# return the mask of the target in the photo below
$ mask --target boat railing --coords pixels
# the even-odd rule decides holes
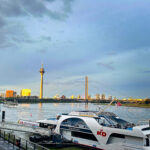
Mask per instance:
[[[13,147],[17,146],[20,150],[22,149],[29,150],[51,150],[47,148],[40,145],[36,143],[34,143],[23,138],[17,136],[5,131],[5,130],[0,129],[0,138],[2,138],[9,143],[10,143],[14,146]]]
[[[140,120],[142,121],[138,121],[137,125],[145,125],[149,124],[149,120]]]

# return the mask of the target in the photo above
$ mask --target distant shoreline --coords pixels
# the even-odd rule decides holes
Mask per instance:
[[[3,103],[5,101],[14,101],[14,100],[18,102],[19,103],[33,104],[34,103],[93,103],[97,104],[106,105],[110,103],[112,101],[110,100],[98,100],[86,101],[82,99],[57,99],[49,98],[45,99],[47,98],[42,99],[34,98],[35,99],[29,98],[6,98],[8,99],[3,100],[5,99],[1,99],[0,102],[1,103]],[[119,100],[120,104],[121,103],[122,106],[129,107],[135,107],[146,108],[150,108],[150,103],[147,104],[143,103],[136,103],[126,102]],[[114,106],[118,101],[118,100],[115,101],[110,105]]]
[[[130,103],[132,104],[122,104],[122,106],[129,107],[135,107],[146,108],[150,108],[150,104],[134,104]]]
[[[31,98],[8,98],[4,100],[4,99],[1,100],[2,104],[4,101],[17,101],[19,103],[89,103],[87,102],[92,103],[109,103],[112,101],[108,100],[97,100],[89,101],[81,99],[57,99],[49,98],[45,99],[47,98],[42,99],[34,98],[35,99]]]

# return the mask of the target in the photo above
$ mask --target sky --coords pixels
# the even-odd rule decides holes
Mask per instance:
[[[31,89],[33,95],[39,95],[40,87],[40,75],[39,71],[42,63],[46,72],[44,73],[44,97],[52,97],[57,94],[69,96],[74,95],[80,95],[84,97],[85,76],[88,76],[89,82],[89,93],[93,98],[97,93],[115,96],[119,98],[127,98],[131,97],[138,98],[150,98],[150,25],[150,1],[148,0],[93,0],[12,0],[0,0],[0,93],[3,93],[7,90],[15,90],[19,95],[21,89]]]

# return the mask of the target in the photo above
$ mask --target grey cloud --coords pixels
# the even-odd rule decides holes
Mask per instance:
[[[114,56],[118,54],[115,52],[111,52],[107,54],[110,56]]]
[[[53,11],[47,8],[46,5],[45,1],[33,0],[28,1],[26,0],[12,0],[14,1],[8,0],[4,0],[6,1],[1,1],[0,10],[0,15],[7,17],[12,17],[27,16],[29,15],[37,17],[41,17],[45,15],[46,15],[54,19],[56,19],[61,20],[66,18],[71,11],[72,9],[72,5],[73,0],[63,0],[63,4],[62,11]],[[53,0],[47,0],[47,2],[51,3],[55,1]]]
[[[82,78],[76,78],[78,79],[74,79],[63,82],[59,81],[58,83],[64,85],[70,85],[79,84],[83,84],[84,86],[84,79]]]
[[[10,43],[15,45],[17,43],[33,43],[38,42],[31,39],[20,22],[14,22],[16,17],[21,18],[24,16],[30,16],[39,17],[48,16],[48,17],[53,19],[62,20],[66,19],[71,12],[73,0],[62,0],[62,6],[60,9],[62,10],[57,10],[57,11],[49,9],[46,7],[46,3],[49,3],[60,2],[56,0],[12,0],[2,0],[0,6],[0,48],[9,47],[7,46],[11,44]],[[44,40],[51,41],[51,37],[49,35],[48,37],[44,37],[43,36]],[[47,51],[40,50],[41,53],[45,53]]]
[[[116,69],[112,66],[113,64],[113,62],[107,63],[102,63],[100,62],[96,64],[99,66],[101,66],[111,70],[115,70]]]
[[[67,13],[69,12],[70,14],[72,11],[72,7],[71,6],[73,5],[71,5],[74,0],[63,0],[64,4],[64,12]]]
[[[43,83],[46,85],[50,85],[50,82],[47,81]]]
[[[56,0],[44,0],[50,2],[54,2]]]
[[[36,51],[43,54],[44,54],[48,52],[48,50],[46,49],[40,49]]]
[[[12,37],[12,40],[16,42],[27,43],[35,43],[36,41],[30,39],[25,36],[19,36],[21,37],[18,36],[14,36],[16,37]]]
[[[9,1],[11,0],[6,0],[4,1],[5,0],[1,1],[0,9],[0,13],[2,16],[11,17],[16,16],[16,17],[21,15],[25,15],[24,11],[22,11],[22,9],[20,5],[17,0]]]
[[[21,24],[16,23],[9,26],[4,27],[6,28],[0,29],[0,50],[2,50],[2,48],[7,48],[12,46],[16,46],[16,44],[21,43],[32,43],[36,41],[33,41],[30,37],[26,32],[23,25]]]
[[[1,15],[0,17],[0,28],[1,28],[7,23],[3,17]]]
[[[5,44],[0,44],[0,50],[3,48],[8,48],[14,45],[15,44],[9,43]]]
[[[51,37],[49,36],[45,36],[41,38],[43,39],[41,40],[44,40],[51,41]]]
[[[43,15],[48,13],[48,11],[44,4],[43,5],[42,1],[34,0],[29,1],[23,0],[21,1],[21,5],[23,5],[24,10],[34,16],[38,17],[42,17]]]
[[[150,73],[150,70],[145,70],[144,73]]]

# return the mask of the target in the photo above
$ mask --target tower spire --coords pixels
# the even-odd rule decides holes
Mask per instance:
[[[85,79],[85,100],[88,100],[88,76],[86,76]]]

